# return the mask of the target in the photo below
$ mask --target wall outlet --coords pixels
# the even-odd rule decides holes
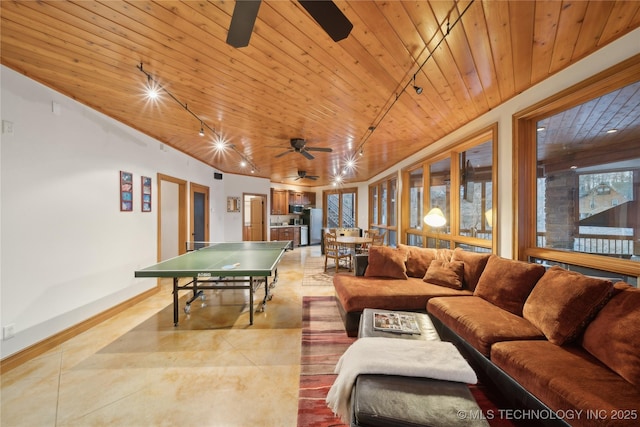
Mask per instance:
[[[3,340],[7,340],[14,337],[15,335],[15,326],[14,324],[10,324],[5,326],[2,328],[2,338]]]

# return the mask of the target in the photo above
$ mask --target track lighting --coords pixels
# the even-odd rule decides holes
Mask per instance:
[[[427,57],[424,60],[413,75],[413,78],[404,84],[401,91],[393,94],[394,97],[389,104],[386,110],[380,112],[379,116],[375,119],[373,124],[368,128],[369,133],[364,136],[363,139],[356,149],[361,157],[363,154],[363,148],[368,139],[376,128],[384,119],[399,99],[401,93],[406,91],[409,86],[412,86],[418,96],[423,92],[423,88],[416,85],[416,75],[422,70],[425,65],[432,57],[435,52],[437,52],[440,46],[446,39],[449,35],[451,31],[462,19],[471,6],[474,4],[475,0],[471,0],[466,6],[464,10],[460,13],[453,23],[452,25],[448,18],[446,32],[432,49],[424,48],[428,53]]]
[[[240,156],[242,162],[251,166],[251,173],[254,173],[259,170],[251,160],[249,160],[245,154],[238,150],[235,145],[227,143],[215,129],[206,123],[190,109],[186,103],[183,103],[164,87],[154,80],[151,74],[143,69],[143,65],[141,62],[137,67],[147,78],[147,83],[148,89],[147,96],[154,99],[158,97],[160,90],[165,93],[196,119],[200,122],[201,126],[199,133],[200,137],[205,135],[204,127],[206,127],[217,139],[214,149],[217,151],[225,151],[226,149],[230,149]]]
[[[419,95],[423,92],[423,88],[415,85],[417,84],[415,82],[416,80],[416,76],[414,73],[413,78],[413,87],[417,94]]]

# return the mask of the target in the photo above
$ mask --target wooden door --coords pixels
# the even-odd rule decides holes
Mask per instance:
[[[263,207],[264,205],[263,198],[259,197],[255,197],[251,199],[250,206],[251,211],[250,214],[250,223],[249,227],[250,231],[250,235],[249,239],[252,241],[264,241],[264,220]]]

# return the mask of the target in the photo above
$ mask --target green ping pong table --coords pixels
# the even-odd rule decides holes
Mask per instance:
[[[136,277],[173,278],[173,301],[174,325],[178,326],[178,291],[189,290],[193,292],[184,309],[187,315],[190,311],[190,304],[198,298],[204,299],[203,289],[248,289],[250,302],[250,324],[253,324],[254,313],[253,307],[254,301],[253,294],[263,284],[265,289],[265,295],[260,310],[265,310],[267,300],[271,300],[270,288],[274,287],[278,279],[277,266],[286,251],[293,249],[292,241],[254,242],[226,242],[222,243],[200,242],[187,242],[187,253],[134,272]],[[183,284],[178,283],[180,278],[190,278],[191,280]],[[268,280],[273,276],[270,284]]]

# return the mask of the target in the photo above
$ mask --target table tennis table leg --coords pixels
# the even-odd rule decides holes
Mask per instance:
[[[249,297],[250,301],[249,303],[250,307],[249,312],[250,310],[250,325],[253,325],[254,317],[254,286],[253,277],[249,277]]]
[[[173,302],[174,322],[174,326],[178,326],[178,314],[179,310],[178,304],[179,306],[178,297],[178,286],[179,278],[175,277],[173,279]]]

